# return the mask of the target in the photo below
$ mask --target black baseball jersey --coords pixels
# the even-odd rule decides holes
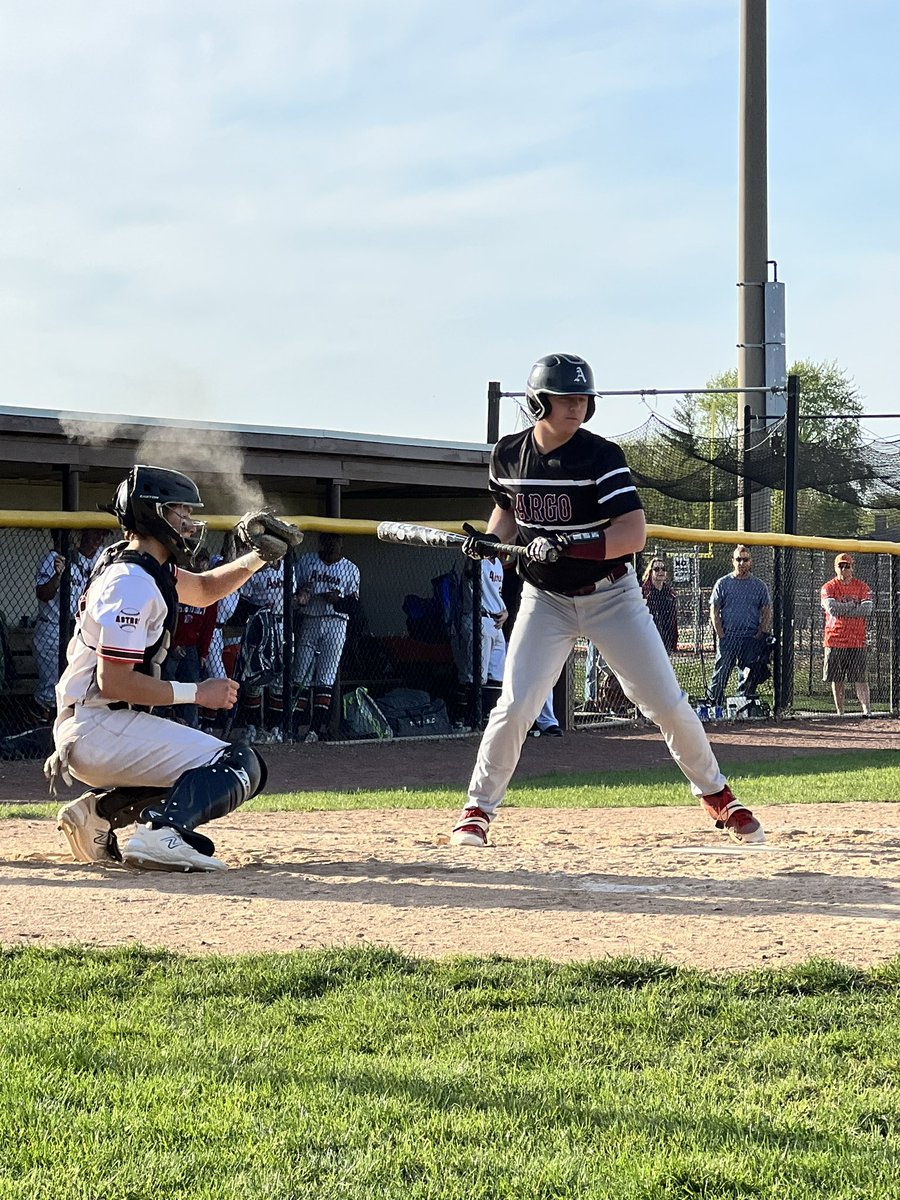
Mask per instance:
[[[604,529],[614,517],[643,508],[620,446],[581,428],[564,444],[545,455],[539,451],[530,429],[501,438],[492,452],[489,484],[492,497],[499,507],[514,512],[520,541],[527,544],[539,536]],[[599,561],[562,557],[556,563],[537,563],[518,558],[518,569],[525,579],[543,590],[569,591],[604,578],[616,564],[629,560],[630,556]]]

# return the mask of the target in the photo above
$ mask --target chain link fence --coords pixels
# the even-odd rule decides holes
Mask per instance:
[[[261,741],[343,740],[464,734],[481,727],[497,697],[502,675],[497,630],[507,637],[516,607],[504,588],[504,606],[514,613],[504,624],[483,595],[480,576],[457,551],[386,545],[369,535],[345,534],[338,563],[319,562],[311,577],[301,572],[301,558],[316,560],[324,536],[311,533],[285,566],[260,573],[242,593],[220,602],[214,614],[183,613],[166,669],[169,678],[195,680],[228,673],[241,681],[241,700],[233,713],[172,710],[170,714],[232,737]],[[710,695],[718,648],[708,613],[715,580],[732,573],[733,546],[652,539],[635,564],[639,577],[657,560],[677,629],[670,629],[672,666],[703,718],[760,717],[835,711],[831,685],[824,681],[822,585],[835,576],[833,551],[752,545],[752,574],[765,583],[771,595],[773,640],[748,689],[739,669],[730,674],[718,713]],[[54,693],[77,602],[97,555],[114,537],[110,530],[0,528],[0,757],[37,757],[47,745],[54,712]],[[873,711],[891,712],[898,692],[897,558],[887,553],[855,553],[854,575],[871,589],[873,612],[865,619],[866,673]],[[565,677],[576,728],[638,718],[599,654],[583,642],[577,646]],[[211,533],[210,554],[230,556],[228,535]],[[846,684],[846,711],[860,710],[852,679]]]

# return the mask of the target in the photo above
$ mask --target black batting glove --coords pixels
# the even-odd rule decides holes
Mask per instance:
[[[495,553],[491,549],[491,543],[499,544],[500,539],[494,534],[480,532],[468,523],[464,523],[462,527],[465,533],[469,535],[460,546],[462,553],[474,561],[479,561],[489,557],[495,557]]]

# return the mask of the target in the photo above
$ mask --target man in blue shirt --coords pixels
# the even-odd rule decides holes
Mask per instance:
[[[752,558],[747,545],[737,545],[733,554],[734,571],[716,581],[710,598],[710,618],[718,640],[715,667],[709,691],[710,704],[722,706],[731,671],[737,666],[739,671],[749,668],[753,668],[767,648],[772,619],[771,599],[767,586],[752,574]]]

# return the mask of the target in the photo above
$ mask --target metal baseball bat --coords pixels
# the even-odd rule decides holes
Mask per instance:
[[[399,544],[438,548],[457,547],[467,540],[467,535],[460,534],[431,527],[399,522],[381,522],[377,527],[377,536],[379,540]],[[483,544],[497,554],[520,555],[525,553],[525,545],[498,543],[486,540]]]

